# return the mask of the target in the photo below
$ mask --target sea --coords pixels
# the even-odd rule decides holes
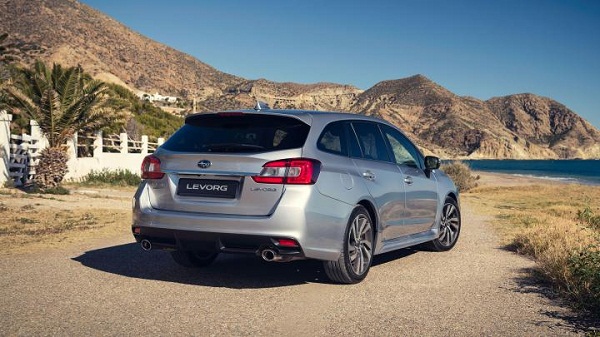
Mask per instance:
[[[533,177],[557,181],[572,183],[578,183],[592,185],[600,185],[600,160],[463,160],[472,170],[501,173],[529,177]]]

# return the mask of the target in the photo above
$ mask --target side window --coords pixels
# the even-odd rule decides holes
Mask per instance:
[[[388,154],[385,142],[381,133],[376,124],[367,122],[353,122],[352,124],[355,130],[361,150],[362,150],[363,158],[367,159],[383,161],[391,161]]]
[[[317,148],[325,152],[346,156],[348,155],[346,138],[346,134],[343,122],[334,122],[327,125],[324,129],[319,138],[317,142]]]
[[[418,168],[419,166],[419,156],[417,151],[414,147],[409,141],[406,137],[396,130],[386,125],[382,125],[382,129],[388,141],[393,153],[395,163],[401,165],[405,165]]]

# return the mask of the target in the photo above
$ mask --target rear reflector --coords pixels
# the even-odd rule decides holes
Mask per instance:
[[[294,158],[269,162],[264,165],[262,170],[259,175],[251,177],[256,183],[274,184],[306,184],[308,185],[316,183],[320,170],[321,163],[317,160],[304,158]]]
[[[295,240],[291,239],[277,239],[277,245],[281,247],[298,247],[299,245]]]
[[[164,174],[161,170],[161,163],[159,158],[153,155],[149,155],[144,158],[141,167],[141,173],[142,171],[141,179],[159,179],[163,178]]]

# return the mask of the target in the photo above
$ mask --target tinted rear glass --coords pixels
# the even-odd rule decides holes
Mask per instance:
[[[346,137],[345,122],[334,122],[327,125],[321,134],[317,143],[317,148],[323,151],[339,155],[347,156],[347,146]]]
[[[194,116],[186,119],[186,124],[170,137],[162,147],[168,150],[180,152],[215,153],[251,153],[283,150],[302,147],[306,140],[310,127],[302,121],[292,117],[254,114],[208,114]]]

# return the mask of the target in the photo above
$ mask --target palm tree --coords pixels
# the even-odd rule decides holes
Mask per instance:
[[[54,64],[51,70],[42,61],[36,61],[32,68],[21,68],[12,85],[5,89],[8,98],[6,103],[12,113],[21,114],[31,120],[36,120],[42,132],[48,140],[48,147],[42,151],[34,182],[42,189],[56,186],[60,184],[68,170],[67,163],[68,157],[66,151],[65,143],[77,132],[89,133],[117,123],[123,123],[123,116],[108,103],[108,88],[103,82],[92,79],[89,75],[85,74],[81,66],[65,68],[58,64]]]

